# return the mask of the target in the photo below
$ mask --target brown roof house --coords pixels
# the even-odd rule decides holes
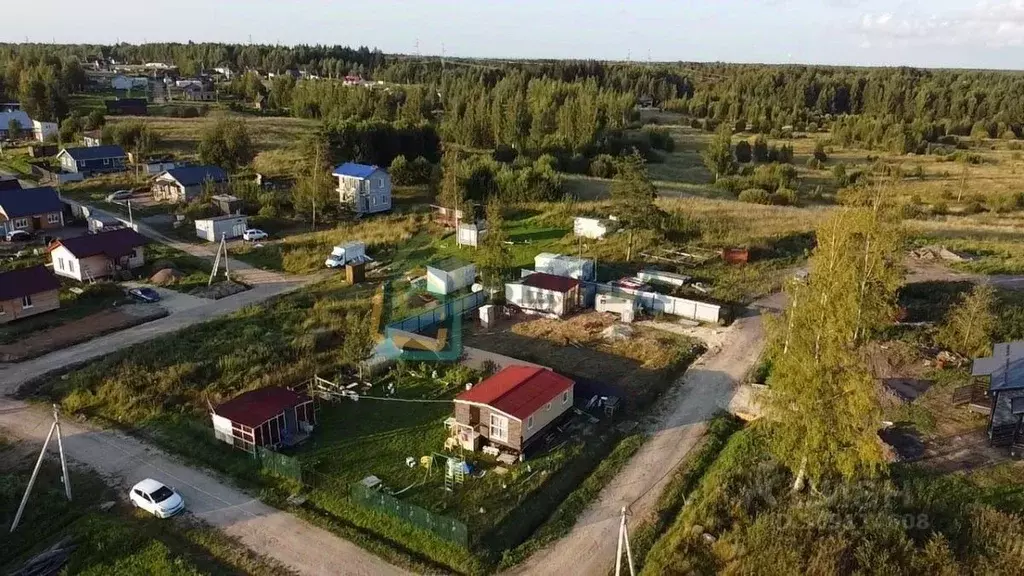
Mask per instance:
[[[54,273],[81,281],[91,281],[97,278],[112,276],[121,271],[138,268],[145,263],[143,249],[147,239],[128,227],[116,230],[57,240],[49,247]]]
[[[277,386],[271,386],[248,391],[213,409],[211,414],[216,438],[253,454],[259,446],[272,448],[295,445],[308,438],[316,422],[316,411],[313,399],[306,394]]]
[[[0,273],[0,325],[19,319],[60,308],[59,293],[60,283],[54,275],[42,265],[22,268]]]

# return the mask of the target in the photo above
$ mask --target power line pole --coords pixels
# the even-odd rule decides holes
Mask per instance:
[[[623,544],[625,548],[630,576],[635,576],[635,571],[629,543],[628,531],[626,524],[626,508],[622,506],[621,513],[621,518],[618,538],[617,553],[615,571],[615,576],[621,576],[621,569]]]
[[[56,432],[61,463],[62,473],[62,481],[65,487],[65,492],[68,502],[72,500],[70,480],[67,469],[66,460],[63,449],[59,420],[59,415],[57,406],[53,404],[53,414],[54,420],[42,447],[25,492],[22,499],[9,532],[13,533],[19,524],[25,508],[37,478],[48,446],[54,432]]]

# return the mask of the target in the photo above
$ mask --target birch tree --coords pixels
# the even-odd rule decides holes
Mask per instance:
[[[951,308],[937,337],[939,344],[969,358],[990,354],[992,345],[991,336],[995,329],[997,320],[994,312],[995,298],[995,290],[988,284],[979,284],[963,296],[957,304]]]
[[[853,208],[837,211],[820,225],[817,231],[818,244],[811,258],[809,276],[805,283],[794,282],[787,288],[790,304],[784,315],[769,324],[773,361],[767,407],[771,423],[773,451],[778,459],[796,472],[795,489],[801,489],[808,476],[812,481],[837,475],[847,478],[877,472],[884,460],[877,433],[881,418],[873,377],[857,350],[865,335],[890,322],[895,312],[895,295],[900,283],[898,261],[901,243],[898,221],[888,219],[882,209]]]

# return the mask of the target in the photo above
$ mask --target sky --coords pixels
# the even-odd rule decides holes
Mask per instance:
[[[443,0],[91,0],[41,0],[5,2],[2,20],[46,25],[0,26],[0,41],[112,43],[116,42],[197,41],[363,45],[395,53],[501,58],[589,58],[606,60],[707,61],[1024,69],[1024,0]]]

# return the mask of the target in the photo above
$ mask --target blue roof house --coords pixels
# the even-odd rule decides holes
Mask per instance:
[[[163,172],[155,178],[152,188],[154,199],[158,201],[177,202],[189,202],[199,197],[203,192],[203,186],[207,183],[212,186],[212,193],[217,194],[223,191],[230,181],[227,172],[218,166],[208,165],[174,168]]]
[[[127,156],[123,148],[115,145],[68,148],[64,148],[57,156],[63,170],[70,173],[78,173],[88,176],[98,174],[125,171]]]
[[[33,231],[60,228],[64,225],[63,214],[64,206],[56,191],[50,187],[37,187],[35,188],[0,190],[0,233],[5,234],[10,231],[17,230]]]
[[[976,358],[973,362],[971,376],[980,380],[983,385],[987,383],[984,398],[972,398],[971,405],[989,412],[988,434],[991,446],[1010,446],[1012,455],[1024,454],[1024,341],[1014,341],[994,344],[992,356]]]
[[[392,185],[390,175],[384,170],[376,166],[353,163],[345,163],[336,167],[332,174],[338,178],[338,185],[337,189],[340,203],[357,214],[370,214],[388,211],[392,208]]]

